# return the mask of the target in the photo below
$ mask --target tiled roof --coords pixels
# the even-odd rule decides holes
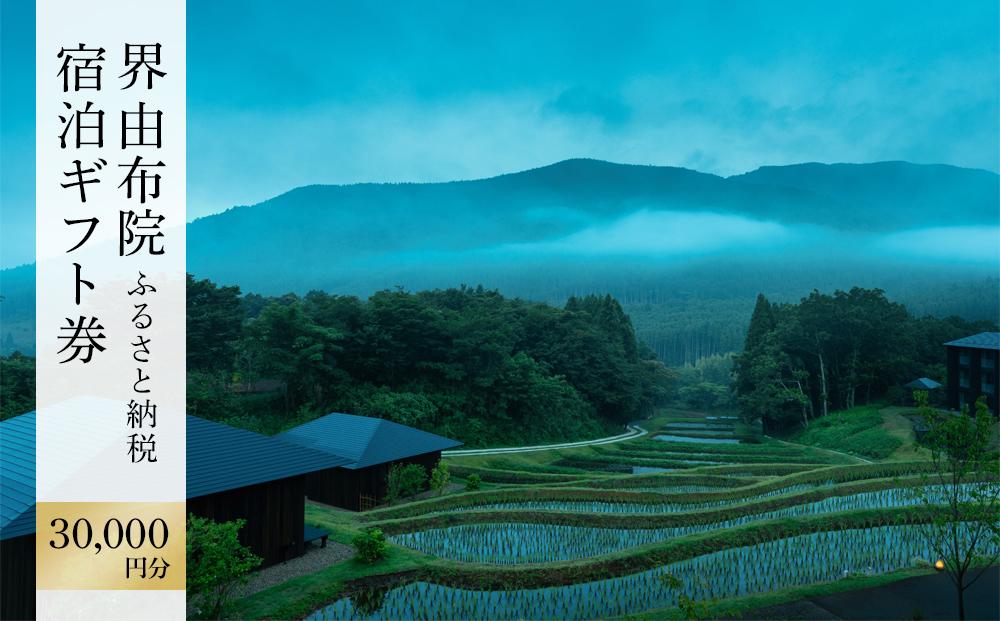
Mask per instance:
[[[191,498],[348,464],[353,460],[327,452],[309,449],[300,445],[194,417],[188,415],[186,437],[187,455],[187,497]],[[0,422],[0,540],[35,533],[35,411]]]
[[[941,384],[929,378],[922,377],[908,383],[904,386],[905,388],[932,390],[941,387]]]
[[[188,415],[187,420],[187,497],[191,498],[348,464],[351,460],[338,455],[309,449],[293,443]]]
[[[35,413],[31,412],[0,422],[0,541],[35,532]]]
[[[951,341],[944,344],[946,346],[993,350],[1000,350],[1000,332],[983,332],[978,334]]]
[[[346,457],[353,462],[344,467],[357,469],[460,446],[461,442],[382,419],[338,413],[332,413],[294,428],[278,436],[306,447]]]

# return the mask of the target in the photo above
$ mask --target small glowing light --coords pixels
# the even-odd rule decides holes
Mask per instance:
[[[938,559],[934,564],[935,569],[939,571],[943,570],[945,568],[945,564],[944,560]]]

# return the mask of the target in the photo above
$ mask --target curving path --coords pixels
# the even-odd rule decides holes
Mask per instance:
[[[602,445],[615,443],[632,439],[646,435],[647,431],[636,424],[628,424],[628,432],[615,436],[602,438],[593,440],[567,443],[518,447],[454,450],[443,451],[442,456],[448,456],[496,455],[500,454],[523,453],[568,448]]]

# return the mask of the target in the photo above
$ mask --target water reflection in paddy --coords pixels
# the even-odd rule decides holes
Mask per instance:
[[[493,619],[498,621],[524,619],[558,619],[579,620],[619,616],[675,605],[679,592],[700,601],[774,591],[793,586],[834,580],[848,573],[879,574],[915,565],[920,560],[931,556],[922,536],[914,526],[888,526],[877,528],[818,533],[715,552],[632,575],[557,587],[503,591],[477,591],[444,586],[428,582],[416,582],[379,592],[360,594],[354,598],[344,598],[308,616],[309,621],[447,619]],[[669,588],[663,578],[667,573],[680,579],[682,588]]]

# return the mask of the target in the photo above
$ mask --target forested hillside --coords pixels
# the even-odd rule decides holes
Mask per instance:
[[[492,178],[441,183],[325,185],[303,186],[256,204],[232,208],[188,223],[187,267],[194,276],[262,295],[305,294],[313,289],[363,298],[398,285],[413,292],[479,284],[515,297],[562,307],[570,297],[611,294],[631,319],[638,337],[668,365],[694,364],[701,358],[740,350],[757,292],[776,302],[793,302],[812,289],[880,288],[915,314],[956,315],[973,321],[1000,315],[1000,282],[997,278],[1000,184],[995,172],[893,161],[867,164],[806,164],[763,168],[730,178],[674,167],[626,165],[577,159]],[[34,352],[34,267],[30,265],[0,271],[0,353]]]
[[[210,281],[188,278],[188,405],[191,413],[266,432],[274,432],[327,412],[338,411],[381,417],[462,440],[469,446],[489,446],[596,437],[648,413],[666,397],[668,375],[665,367],[635,337],[631,322],[611,296],[571,298],[564,308],[506,298],[494,290],[464,288],[411,293],[400,290],[378,292],[366,300],[317,292],[271,298],[254,295],[243,297],[236,287],[219,287]]]
[[[946,379],[944,342],[983,331],[996,331],[996,325],[989,321],[970,322],[957,317],[942,319],[929,316],[913,317],[903,305],[889,300],[881,290],[854,288],[849,291],[837,291],[830,295],[815,291],[797,303],[772,303],[763,295],[758,296],[742,352],[734,361],[736,395],[742,414],[747,421],[762,420],[766,430],[773,432],[800,426],[836,410],[854,407],[899,390],[902,384],[924,375],[943,383]]]

